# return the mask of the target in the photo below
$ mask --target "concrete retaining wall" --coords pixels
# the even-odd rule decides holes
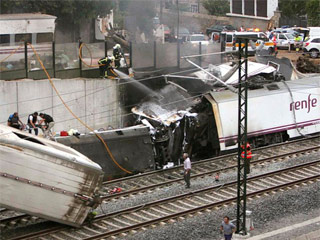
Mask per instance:
[[[75,114],[90,126],[97,129],[102,127],[106,129],[109,125],[114,128],[122,127],[121,108],[119,101],[118,86],[116,80],[94,79],[84,79],[79,78],[65,80],[55,79],[53,82],[64,100]],[[69,112],[55,93],[48,80],[25,80],[16,81],[0,81],[0,124],[7,124],[7,119],[13,112],[18,111],[22,122],[27,123],[27,116],[35,111],[44,112],[52,116],[56,123],[54,129],[55,133],[62,130],[77,129],[82,132],[88,132]]]

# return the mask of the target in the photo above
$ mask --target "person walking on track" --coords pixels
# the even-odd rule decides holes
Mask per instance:
[[[184,163],[184,179],[186,183],[186,188],[190,188],[190,181],[191,167],[191,163],[188,153],[184,153],[183,155]]]
[[[234,224],[230,222],[230,220],[228,216],[225,216],[222,222],[220,227],[220,231],[223,232],[225,239],[226,240],[230,240],[232,239],[232,235],[236,230],[236,228]]]

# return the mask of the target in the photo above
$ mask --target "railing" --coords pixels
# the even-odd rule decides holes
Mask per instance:
[[[58,44],[54,42],[46,42],[48,43],[33,44],[50,76],[58,78],[91,77],[99,77],[98,64],[98,60],[107,55],[112,55],[112,50],[111,45],[108,51],[107,42],[84,44],[83,42]],[[186,42],[182,43],[178,42],[171,43],[152,42],[148,43],[130,43],[126,61],[135,71],[146,70],[153,70],[169,68],[184,69],[191,68],[191,64],[180,58],[187,55],[212,53],[221,51],[221,47],[220,43],[210,43],[206,45],[199,43],[194,44]],[[4,44],[0,44],[0,80],[11,80],[24,78],[39,79],[44,79],[46,77],[30,46],[26,43],[21,42],[14,45]],[[195,61],[198,65],[203,66],[220,63],[222,59],[212,55],[198,57]]]

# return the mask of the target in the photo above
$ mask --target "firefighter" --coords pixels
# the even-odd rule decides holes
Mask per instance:
[[[102,58],[98,61],[100,73],[101,78],[102,77],[106,77],[107,79],[110,75],[110,77],[114,77],[112,63],[113,63],[115,59],[112,55],[112,57],[107,56],[109,57]]]
[[[113,55],[115,59],[115,68],[119,68],[121,66],[120,61],[123,56],[122,53],[121,46],[120,44],[116,44],[113,48]]]
[[[248,142],[245,148],[244,145],[241,145],[242,153],[241,152],[241,156],[244,160],[245,156],[245,150],[247,154],[247,157],[246,155],[247,159],[248,160],[246,165],[247,169],[247,173],[250,173],[250,162],[252,158],[252,156],[251,147],[249,143]]]

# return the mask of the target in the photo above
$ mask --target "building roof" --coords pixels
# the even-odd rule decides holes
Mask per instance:
[[[18,14],[0,14],[0,20],[14,20],[31,19],[55,19],[58,17],[51,15],[39,13],[20,13]]]

